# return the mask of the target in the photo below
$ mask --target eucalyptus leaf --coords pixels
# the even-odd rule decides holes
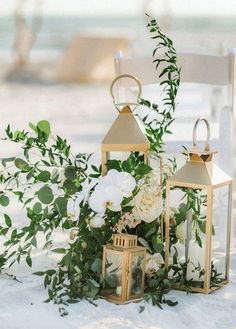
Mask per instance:
[[[65,248],[55,248],[57,249],[53,249],[52,252],[61,254],[65,254],[66,251]]]
[[[91,270],[96,273],[97,272],[101,272],[102,270],[102,260],[100,258],[96,258],[92,264],[91,266]]]
[[[4,207],[7,207],[9,204],[9,200],[8,196],[4,195],[0,195],[0,205]]]
[[[4,216],[5,222],[8,227],[11,227],[12,226],[12,222],[10,217],[8,216],[10,215],[4,214]]]
[[[46,182],[50,180],[51,175],[49,171],[43,171],[38,175],[38,179],[43,182]]]
[[[69,179],[66,179],[63,184],[63,188],[66,194],[71,195],[75,194],[77,192],[77,188],[74,182]]]
[[[32,265],[32,260],[30,256],[28,255],[26,258],[26,262],[29,266],[30,268]]]
[[[39,200],[40,201],[45,204],[49,204],[53,201],[54,197],[52,190],[48,185],[45,185],[36,193]]]
[[[135,173],[138,175],[142,175],[142,176],[147,174],[152,171],[152,169],[149,165],[142,163],[138,165],[135,169]]]
[[[24,172],[28,172],[31,168],[27,162],[22,159],[18,158],[16,159],[15,159],[14,163],[17,168]]]
[[[41,213],[42,209],[42,207],[41,203],[37,202],[36,202],[33,207],[33,211],[36,215],[37,214]]]
[[[66,216],[67,214],[67,202],[68,202],[66,198],[64,197],[57,197],[54,202],[54,206],[59,213],[60,214],[63,216]]]
[[[51,131],[50,125],[48,121],[44,120],[42,120],[38,122],[36,127],[41,131],[48,137],[50,135]]]
[[[73,166],[67,166],[65,169],[65,177],[71,180],[75,180],[77,177],[76,168]]]

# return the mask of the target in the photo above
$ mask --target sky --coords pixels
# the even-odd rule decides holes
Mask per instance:
[[[154,11],[157,15],[162,13],[165,11],[178,16],[186,15],[197,16],[221,15],[228,16],[236,16],[236,0],[40,0],[43,1],[44,14],[47,15],[120,15],[138,15],[144,12],[145,4],[148,4]],[[14,7],[18,0],[0,0],[0,16],[12,14]],[[29,6],[36,0],[24,0]]]

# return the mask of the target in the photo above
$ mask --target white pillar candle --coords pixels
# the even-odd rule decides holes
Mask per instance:
[[[121,286],[117,286],[116,289],[116,293],[117,295],[121,295],[122,287]]]
[[[200,271],[205,269],[205,246],[206,245],[202,244],[202,249],[195,240],[190,240],[189,243],[188,256],[188,260],[186,278],[188,280],[198,281],[202,281],[204,279],[203,276],[199,279],[199,273]],[[200,269],[198,268],[200,265]],[[194,268],[198,267],[197,268],[197,269]]]

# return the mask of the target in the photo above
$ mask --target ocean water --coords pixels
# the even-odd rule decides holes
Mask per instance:
[[[43,17],[42,27],[38,36],[37,41],[34,46],[34,49],[60,50],[66,47],[72,38],[80,33],[90,31],[102,30],[108,33],[114,30],[118,30],[125,33],[129,31],[137,36],[144,32],[146,28],[146,22],[144,17],[140,16],[134,17],[120,17],[73,17],[69,16],[59,17],[55,16],[51,17]],[[236,32],[236,18],[232,17],[200,17],[196,18],[188,17],[166,17],[164,18],[160,17],[159,21],[164,30],[167,29],[171,31],[181,31],[198,32],[206,33],[210,32],[231,34]],[[12,48],[14,41],[15,26],[13,17],[4,16],[0,18],[0,50],[8,50]],[[27,19],[30,25],[30,18]]]

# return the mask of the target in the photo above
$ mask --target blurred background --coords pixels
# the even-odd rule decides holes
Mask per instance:
[[[232,0],[201,0],[197,1],[185,0],[72,0],[0,0],[0,128],[1,134],[8,123],[17,129],[26,127],[29,121],[37,121],[45,118],[50,121],[55,135],[59,134],[68,139],[75,152],[97,152],[101,141],[116,115],[109,92],[109,85],[114,75],[113,53],[118,49],[130,55],[151,55],[155,44],[150,40],[146,24],[145,11],[156,17],[163,31],[172,38],[178,52],[191,52],[225,54],[227,49],[236,45],[236,2]],[[178,138],[180,133],[187,134],[190,140],[194,121],[199,114],[209,114],[212,98],[204,87],[200,96],[193,87],[189,92],[179,96],[176,116],[188,117],[187,126],[176,129],[176,134],[167,138]],[[13,150],[10,146],[0,151],[9,156]],[[213,137],[218,134],[218,126],[213,122]],[[219,92],[217,88],[213,94],[218,103]],[[160,95],[156,92],[151,97],[157,101]]]

